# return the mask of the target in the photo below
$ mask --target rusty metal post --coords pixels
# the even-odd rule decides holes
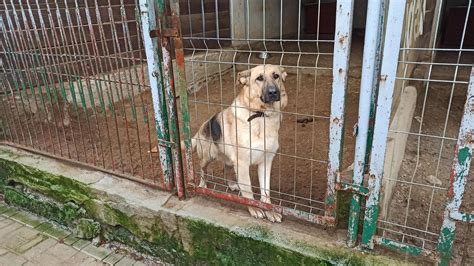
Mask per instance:
[[[171,141],[175,145],[172,149],[174,172],[174,180],[175,180],[178,197],[181,199],[185,199],[183,170],[181,158],[180,140],[178,122],[178,113],[176,103],[174,76],[172,57],[172,42],[176,39],[180,39],[180,32],[179,17],[174,11],[170,16],[170,12],[166,8],[164,0],[157,0],[157,21],[159,34],[155,34],[160,40],[163,69],[163,75],[164,87],[167,99],[169,119],[170,123]]]
[[[182,156],[186,170],[186,174],[187,178],[182,180],[194,180],[194,173],[192,155],[189,108],[188,103],[187,85],[185,69],[185,64],[183,46],[183,42],[181,34],[181,26],[179,18],[180,14],[179,0],[170,0],[171,16],[176,19],[174,22],[179,35],[173,38],[173,42],[175,55],[176,65],[174,76],[176,78],[175,85],[179,92],[180,110],[182,117],[182,122],[181,127],[184,140],[184,147],[180,147],[185,150]],[[185,186],[185,183],[183,183],[183,190]]]
[[[166,189],[172,190],[174,185],[173,178],[173,169],[171,151],[171,145],[168,128],[167,105],[165,99],[163,81],[163,76],[161,62],[161,55],[157,39],[151,39],[150,32],[155,31],[157,28],[155,16],[155,7],[153,1],[149,0],[140,0],[139,3],[140,7],[141,23],[143,34],[144,47],[146,55],[148,67],[148,71],[152,95],[155,120],[155,125],[158,137],[158,148],[164,179]]]
[[[360,89],[356,144],[354,160],[354,169],[352,182],[354,186],[362,186],[366,165],[368,161],[367,155],[370,135],[371,132],[369,122],[373,109],[378,76],[379,72],[381,45],[381,39],[383,27],[384,9],[384,2],[377,0],[369,0],[367,13],[371,16],[367,16],[365,38],[364,43],[363,60]],[[353,247],[357,239],[361,205],[361,195],[353,192],[350,208],[348,227],[348,238],[347,242],[348,246]]]

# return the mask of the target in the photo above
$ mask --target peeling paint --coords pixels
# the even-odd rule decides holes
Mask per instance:
[[[367,18],[365,39],[364,42],[364,52],[360,90],[358,119],[356,131],[356,145],[354,159],[353,186],[361,186],[363,181],[365,168],[369,158],[370,147],[369,139],[372,133],[370,119],[374,113],[372,110],[375,104],[375,90],[379,67],[381,48],[381,42],[383,27],[384,14],[383,9],[384,3],[376,0],[369,0],[368,5],[368,13],[374,15]],[[349,217],[348,232],[348,239],[347,244],[351,247],[355,246],[357,239],[360,214],[360,203],[361,199],[360,195],[353,194],[350,208],[351,214]]]
[[[403,23],[399,23],[399,19],[404,17],[406,0],[390,1],[388,8],[386,35],[384,39],[383,58],[380,74],[386,77],[385,83],[380,81],[374,130],[374,135],[371,152],[371,157],[375,159],[370,161],[369,174],[369,195],[367,200],[364,221],[362,240],[362,246],[365,248],[373,249],[374,243],[374,237],[376,230],[376,223],[378,214],[380,191],[384,165],[384,160],[386,148],[390,117],[395,81],[395,76],[400,49]]]
[[[184,195],[186,180],[193,180],[194,171],[192,155],[192,151],[190,127],[190,120],[187,89],[183,43],[182,36],[180,35],[173,39],[173,41],[177,69],[176,67],[174,75],[176,78],[176,87],[179,91],[180,103],[180,109],[182,116],[182,121],[181,128],[183,132],[184,142],[184,147],[180,147],[184,150],[184,154],[181,154],[182,159],[184,159],[184,165],[187,171],[186,173],[187,177],[185,179],[183,175],[177,180],[178,195],[182,194]],[[180,29],[180,22],[179,17],[180,13],[179,6],[179,1],[175,0],[171,0],[170,5],[172,16],[175,21],[173,22],[176,28]]]
[[[143,35],[143,40],[145,52],[147,60],[150,84],[152,96],[153,110],[158,140],[164,140],[169,142],[168,122],[165,98],[163,91],[163,82],[161,72],[161,64],[158,46],[156,40],[152,40],[148,33],[156,28],[155,12],[153,2],[147,3],[147,0],[140,0],[139,2],[141,18],[141,23]],[[173,179],[171,150],[170,147],[158,146],[160,162],[162,167],[164,186],[170,191],[173,187]]]
[[[337,0],[338,7],[336,13],[336,33],[335,40],[339,40],[339,45],[334,45],[333,70],[333,78],[331,104],[331,109],[329,137],[329,156],[327,171],[328,180],[326,193],[325,216],[330,217],[336,217],[336,187],[337,174],[341,169],[342,146],[343,142],[345,100],[348,80],[347,71],[349,64],[352,29],[352,21],[354,0]]]
[[[159,29],[162,33],[159,37],[160,42],[163,67],[163,75],[164,89],[166,96],[170,125],[170,136],[171,142],[175,144],[180,143],[177,112],[175,87],[171,47],[171,43],[175,38],[179,38],[179,30],[175,28],[174,29],[166,28],[164,23],[160,22],[165,18],[165,3],[161,0],[158,3],[158,10],[157,15],[158,19]],[[185,196],[184,190],[183,171],[181,157],[181,150],[179,145],[173,145],[172,151],[173,159],[173,167],[174,179],[179,198],[184,200]],[[173,18],[173,22],[178,19]],[[176,27],[175,23],[171,24]]]

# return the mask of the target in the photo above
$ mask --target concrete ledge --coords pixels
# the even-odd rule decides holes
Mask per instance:
[[[384,177],[382,181],[382,199],[380,211],[380,219],[386,219],[389,212],[389,207],[398,178],[400,169],[405,155],[405,151],[408,137],[408,134],[404,133],[393,133],[396,132],[410,132],[412,122],[416,106],[417,92],[416,88],[412,86],[406,86],[400,96],[400,102],[397,108],[389,129],[384,165]]]
[[[0,146],[0,191],[8,204],[20,207],[43,215],[48,214],[50,218],[77,231],[79,220],[89,222],[94,225],[101,225],[95,236],[96,230],[87,230],[87,223],[80,223],[88,237],[100,237],[106,240],[120,242],[130,246],[141,252],[156,256],[167,262],[182,264],[255,264],[278,265],[311,264],[390,265],[408,263],[383,256],[368,254],[346,248],[344,244],[345,232],[337,232],[286,220],[281,224],[275,224],[250,218],[246,211],[222,206],[218,203],[196,197],[182,202],[167,193],[151,189],[133,182],[99,172],[82,169],[53,159],[5,146]]]

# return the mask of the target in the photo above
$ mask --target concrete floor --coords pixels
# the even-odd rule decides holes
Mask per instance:
[[[114,251],[110,249],[96,246],[91,242],[73,237],[70,232],[58,228],[42,219],[35,216],[29,213],[13,209],[0,202],[0,266],[33,265],[45,265],[49,266],[64,265],[146,265],[142,262],[134,259],[121,252]]]

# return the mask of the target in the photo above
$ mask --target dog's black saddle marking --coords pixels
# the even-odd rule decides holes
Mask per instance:
[[[213,141],[216,141],[220,139],[221,137],[222,132],[221,131],[221,126],[217,120],[217,114],[215,114],[208,122],[208,124],[203,133],[207,136],[208,136],[212,137]]]
[[[254,119],[260,117],[264,117],[265,115],[265,113],[261,111],[257,111],[256,113],[250,116],[247,120],[249,122]]]

